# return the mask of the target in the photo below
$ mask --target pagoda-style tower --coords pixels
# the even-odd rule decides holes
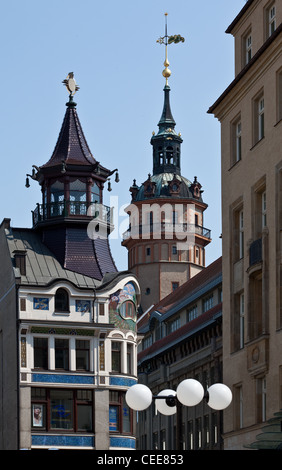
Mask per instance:
[[[138,187],[135,179],[130,189],[132,197],[131,205],[126,209],[130,216],[129,230],[124,234],[122,243],[128,250],[128,269],[137,275],[140,283],[142,295],[141,300],[142,310],[146,311],[151,305],[156,303],[205,267],[205,246],[211,242],[210,230],[204,228],[203,215],[207,205],[202,198],[202,187],[195,176],[192,182],[181,175],[181,151],[182,137],[175,130],[176,125],[170,108],[170,88],[168,84],[168,79],[171,73],[168,68],[167,47],[169,43],[184,40],[181,36],[168,36],[166,28],[165,36],[158,41],[165,44],[166,52],[163,75],[166,81],[164,89],[164,102],[162,114],[158,124],[159,130],[157,134],[153,133],[151,144],[153,148],[153,175],[149,174],[147,180]]]
[[[113,173],[116,173],[116,181],[118,181],[117,169],[111,171],[104,167],[93,157],[86,140],[77,113],[76,104],[72,99],[78,88],[71,72],[64,81],[69,93],[69,100],[66,104],[67,108],[56,146],[49,161],[40,167],[34,165],[32,175],[27,175],[26,186],[29,187],[29,176],[40,183],[42,191],[42,203],[38,204],[33,214],[33,229],[42,233],[42,240],[54,254],[64,268],[101,280],[106,272],[116,272],[117,270],[111,254],[108,239],[108,235],[112,229],[110,208],[103,205],[103,189],[105,183]]]

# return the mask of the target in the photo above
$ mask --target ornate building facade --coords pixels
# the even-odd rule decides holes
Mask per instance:
[[[30,178],[40,184],[42,191],[42,201],[33,212],[33,228],[13,228],[10,219],[5,218],[0,227],[0,391],[0,449],[22,449],[122,449],[135,448],[134,422],[132,412],[125,403],[125,393],[129,386],[137,382],[137,345],[136,314],[140,301],[140,289],[136,276],[127,272],[118,272],[110,251],[108,236],[112,228],[110,208],[103,205],[103,187],[111,172],[94,159],[86,141],[72,97],[77,89],[72,73],[65,82],[69,92],[69,99],[61,130],[53,154],[47,163],[39,167],[34,165],[32,174],[27,176],[26,187],[30,185]]]

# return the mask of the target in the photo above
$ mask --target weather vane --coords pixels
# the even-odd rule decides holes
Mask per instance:
[[[74,73],[72,72],[70,72],[65,80],[62,81],[62,82],[66,87],[69,93],[70,97],[74,95],[79,89],[74,78]]]
[[[165,35],[157,40],[157,42],[161,44],[165,44],[165,60],[164,64],[165,68],[162,73],[163,75],[166,79],[166,85],[168,85],[168,78],[170,77],[171,73],[171,72],[168,68],[169,64],[167,51],[167,47],[169,44],[183,42],[186,40],[180,34],[168,36],[167,31],[167,19],[168,13],[165,13]]]

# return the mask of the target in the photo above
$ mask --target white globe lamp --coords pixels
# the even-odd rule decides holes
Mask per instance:
[[[232,400],[232,393],[230,389],[225,385],[220,383],[216,383],[209,387],[207,391],[208,395],[208,399],[207,402],[210,407],[216,410],[222,410],[228,407],[230,404]]]
[[[129,407],[137,411],[142,411],[149,407],[151,405],[152,401],[152,393],[150,389],[146,386],[142,384],[135,384],[128,389],[125,396],[126,403],[127,403]]]
[[[166,398],[156,398],[155,402],[156,408],[160,413],[167,416],[172,415],[176,413],[176,405],[174,406],[168,406]],[[177,393],[173,390],[169,389],[165,389],[160,392],[157,396],[158,397],[168,397],[168,400],[175,397]]]
[[[178,400],[185,406],[194,406],[201,402],[204,396],[204,390],[202,385],[197,380],[193,379],[186,379],[181,382],[178,386],[176,392]]]

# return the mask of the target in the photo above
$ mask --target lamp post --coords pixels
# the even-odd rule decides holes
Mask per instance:
[[[154,396],[151,391],[146,385],[140,384],[136,384],[130,387],[127,392],[125,398],[129,407],[136,411],[142,411],[148,408],[151,404],[153,399],[156,400],[156,408],[160,413],[168,416],[176,413],[176,438],[177,450],[179,450],[180,441],[179,428],[181,424],[179,418],[179,411],[181,404],[190,407],[195,406],[205,399],[209,407],[215,410],[223,410],[229,406],[232,400],[232,392],[227,386],[221,383],[216,383],[209,387],[206,392],[200,382],[194,379],[186,379],[178,385],[176,391],[167,388]]]

